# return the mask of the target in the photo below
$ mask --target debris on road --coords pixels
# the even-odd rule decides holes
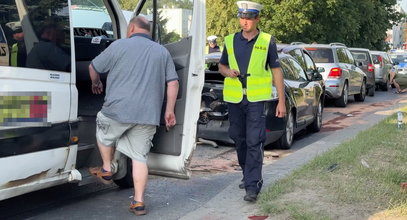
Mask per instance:
[[[368,162],[363,159],[361,159],[361,163],[364,167],[369,168],[370,168],[370,165],[367,163]]]

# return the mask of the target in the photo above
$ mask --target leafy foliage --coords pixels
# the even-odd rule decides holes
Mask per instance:
[[[208,0],[206,0],[206,16],[207,36],[214,35],[218,36],[218,41],[219,43],[223,42],[223,37],[236,32],[240,30],[239,23],[237,16],[237,10],[236,1]]]
[[[362,47],[372,49],[385,50],[385,45],[384,40],[386,36],[386,30],[390,29],[393,24],[400,22],[404,16],[397,12],[392,6],[396,4],[396,0],[314,0],[256,0],[264,6],[261,15],[260,29],[264,31],[272,34],[281,42],[289,43],[295,41],[299,41],[307,43],[317,42],[320,43],[341,42],[350,47]],[[239,25],[236,16],[237,6],[235,1],[207,0],[207,35],[215,35],[222,37],[239,30]]]

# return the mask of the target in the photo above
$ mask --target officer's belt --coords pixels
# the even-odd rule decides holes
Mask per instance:
[[[247,95],[247,89],[245,88],[242,89],[243,95]]]

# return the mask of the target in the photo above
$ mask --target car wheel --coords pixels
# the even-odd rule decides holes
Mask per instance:
[[[307,127],[308,129],[309,130],[313,132],[319,132],[322,126],[322,115],[323,109],[321,101],[320,100],[317,107],[317,111],[313,122]]]
[[[125,176],[123,178],[114,180],[114,183],[120,187],[118,188],[124,189],[133,187],[134,183],[133,185],[132,167],[132,160],[128,158],[127,161],[127,172]]]
[[[283,134],[278,141],[279,143],[280,148],[285,149],[290,149],[291,146],[293,142],[294,132],[294,119],[292,111],[291,111],[289,112],[288,112],[287,116],[285,129]]]
[[[388,90],[390,86],[390,80],[388,79],[387,78],[386,82],[381,85],[381,89],[384,91],[388,91]]]
[[[366,83],[367,82],[363,81],[360,89],[360,93],[355,95],[354,96],[355,100],[361,102],[363,102],[365,100],[366,92]]]
[[[346,107],[346,106],[348,102],[348,86],[346,82],[345,82],[341,96],[337,99],[335,101],[335,105],[339,107]]]
[[[375,95],[375,86],[371,87],[368,89],[368,95],[372,97]]]

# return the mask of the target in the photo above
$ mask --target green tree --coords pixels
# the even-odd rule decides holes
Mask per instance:
[[[240,30],[239,23],[237,16],[237,6],[235,1],[208,0],[206,2],[206,28],[207,26],[206,36],[214,35],[218,36],[218,42],[223,45],[223,38],[229,34],[235,33]]]
[[[340,42],[352,47],[362,47],[381,50],[385,49],[384,40],[386,36],[386,30],[390,29],[394,23],[399,22],[403,17],[400,13],[396,12],[392,6],[396,4],[396,0],[290,0],[255,0],[264,5],[261,15],[260,29],[271,34],[276,37],[279,42],[289,43],[295,41],[301,41],[307,43],[316,42],[321,43]],[[236,18],[237,6],[235,1],[207,0],[207,35],[213,35],[224,36],[239,30],[239,25]]]

